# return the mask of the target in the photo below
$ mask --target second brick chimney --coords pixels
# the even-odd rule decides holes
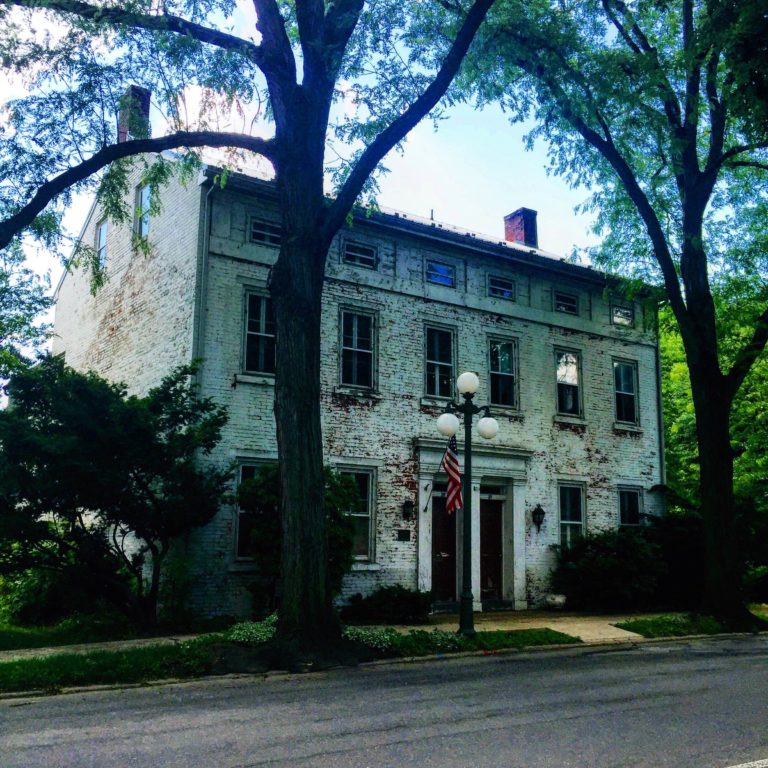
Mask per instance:
[[[519,243],[534,248],[538,248],[537,225],[537,211],[523,207],[504,217],[505,231],[505,238],[507,242]]]
[[[118,143],[125,142],[129,137],[142,138],[149,134],[149,120],[151,92],[147,89],[131,84],[126,90],[120,101],[118,116]]]

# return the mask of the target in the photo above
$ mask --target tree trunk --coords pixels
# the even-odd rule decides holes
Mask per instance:
[[[324,655],[340,642],[340,625],[333,610],[328,571],[327,525],[324,504],[323,446],[321,430],[320,387],[321,296],[329,242],[323,233],[324,205],[321,176],[312,183],[305,168],[284,168],[278,182],[283,216],[283,239],[279,258],[270,277],[270,291],[274,304],[276,327],[276,377],[275,410],[280,467],[281,509],[283,540],[281,571],[282,585],[278,632],[281,649],[288,655],[302,657]]]
[[[730,439],[730,416],[731,402],[715,360],[690,366],[690,375],[696,420],[700,470],[700,489],[701,509],[705,531],[705,591],[700,604],[703,612],[713,615],[732,627],[742,627],[749,619],[743,601],[741,560],[738,549],[735,508],[733,492],[733,467],[734,459]]]

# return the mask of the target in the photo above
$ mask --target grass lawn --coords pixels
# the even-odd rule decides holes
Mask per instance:
[[[718,621],[711,617],[692,614],[669,614],[646,619],[640,619],[624,621],[616,624],[618,628],[637,633],[646,638],[652,638],[694,635],[719,634],[725,631],[724,627]]]
[[[223,672],[239,671],[237,664],[242,664],[242,670],[252,671],[259,646],[268,641],[274,632],[274,624],[263,623],[238,625],[231,632],[210,635],[174,645],[154,646],[121,651],[98,651],[86,654],[66,654],[0,663],[0,692],[39,690],[54,692],[62,688],[82,685],[138,683],[171,677],[188,678]],[[467,639],[448,632],[419,630],[401,634],[390,628],[374,629],[348,628],[346,638],[364,647],[367,653],[373,658],[394,658],[478,650],[493,652],[507,648],[520,648],[541,645],[579,643],[579,639],[548,629],[479,632],[475,638]],[[220,661],[226,657],[225,667]]]
[[[58,625],[39,627],[22,627],[14,625],[0,624],[0,651],[31,648],[55,647],[64,645],[127,639],[137,636],[135,631],[129,628],[105,627],[100,628],[91,624],[87,626],[66,621]]]

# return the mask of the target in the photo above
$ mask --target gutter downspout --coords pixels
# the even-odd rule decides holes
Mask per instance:
[[[205,314],[206,313],[210,235],[212,215],[211,197],[216,188],[215,184],[210,184],[204,198],[202,216],[202,234],[198,254],[198,272],[197,286],[195,294],[195,320],[193,326],[192,353],[192,360],[200,359],[204,348]],[[200,385],[201,369],[196,375],[196,383]]]
[[[656,369],[657,412],[659,437],[659,458],[660,480],[660,485],[666,485],[665,443],[664,421],[662,387],[660,343],[660,333],[658,319],[658,305],[656,311],[656,343],[655,347]]]

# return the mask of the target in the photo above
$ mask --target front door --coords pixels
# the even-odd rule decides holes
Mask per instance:
[[[503,571],[502,538],[503,502],[499,500],[480,499],[480,554],[481,600],[500,600],[502,596],[502,575]]]
[[[457,566],[456,553],[456,513],[449,514],[445,513],[446,498],[433,496],[432,503],[432,590],[435,601],[456,601]]]

